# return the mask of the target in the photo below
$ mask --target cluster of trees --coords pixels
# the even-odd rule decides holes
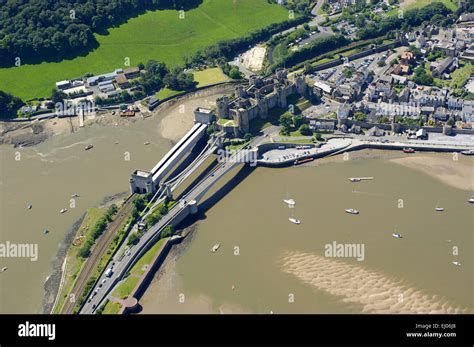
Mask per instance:
[[[112,219],[115,214],[116,214],[118,210],[117,206],[114,204],[109,207],[109,208],[103,217],[98,220],[92,228],[90,235],[81,248],[78,253],[79,257],[85,258],[89,257],[90,253],[91,253],[91,249],[94,244],[96,239],[103,234],[108,224]]]
[[[89,49],[97,44],[93,33],[102,31],[114,25],[122,23],[134,15],[149,9],[186,9],[194,7],[200,4],[203,0],[149,0],[145,1],[129,0],[67,0],[49,0],[11,1],[1,0],[0,5],[0,61],[5,65],[14,65],[16,57],[20,57],[22,61],[40,60],[67,56],[67,52]]]
[[[273,71],[280,67],[296,65],[297,64],[310,59],[317,55],[320,55],[332,50],[336,49],[348,44],[351,41],[344,36],[340,35],[332,35],[334,36],[322,37],[317,39],[305,46],[296,51],[289,52],[287,56],[283,57],[277,62],[270,67]]]
[[[244,78],[244,75],[242,74],[237,66],[233,66],[227,63],[222,63],[224,64],[220,64],[219,66],[223,72],[225,74],[231,78],[237,80]]]
[[[5,92],[1,91],[0,92],[0,119],[3,118],[15,118],[17,115],[17,111],[24,105],[23,101],[19,98]]]
[[[305,118],[301,115],[293,115],[288,112],[286,112],[279,117],[279,122],[282,127],[281,133],[284,135],[290,135],[291,131],[297,129],[303,135],[308,136],[312,135],[312,132],[305,120]]]
[[[378,22],[363,23],[358,33],[359,39],[365,39],[377,37],[385,35],[390,31],[398,30],[400,29],[405,31],[412,27],[420,25],[425,21],[432,22],[439,24],[440,20],[445,21],[447,15],[452,12],[443,3],[435,2],[421,8],[417,8],[405,11],[402,18],[398,18],[397,16],[389,16]]]
[[[433,85],[434,80],[432,76],[425,69],[423,65],[418,67],[417,67],[414,72],[414,76],[413,78],[414,82],[420,85],[424,85],[429,86]]]
[[[312,8],[314,5],[314,1],[312,0],[294,0],[290,1],[284,1],[283,4],[288,9],[298,13],[310,13]],[[283,2],[280,0],[268,0],[269,3],[277,3],[279,4]]]

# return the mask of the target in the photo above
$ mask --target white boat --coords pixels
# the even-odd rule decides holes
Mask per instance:
[[[285,199],[282,201],[289,205],[294,205],[297,203],[292,199]]]
[[[465,150],[460,152],[461,154],[469,156],[474,155],[474,150],[470,149],[472,150]]]
[[[3,267],[0,272],[5,272],[8,268],[7,267]]]
[[[437,207],[436,206],[435,211],[441,212],[444,211],[444,208],[442,207]]]
[[[90,144],[86,146],[85,149],[85,150],[89,150],[93,148],[94,146],[91,144]]]
[[[215,253],[220,247],[220,243],[216,243],[211,249],[211,252]]]
[[[295,218],[291,218],[290,216],[289,221],[293,223],[293,224],[297,224],[297,225],[301,223],[301,221]]]
[[[461,263],[457,262],[458,261],[454,261],[451,263],[457,266],[461,266]]]
[[[68,209],[61,209],[60,212],[62,214],[68,211],[66,210]]]
[[[375,178],[373,177],[352,177],[354,178],[350,178],[348,179],[352,182],[360,182],[364,180],[372,180]]]
[[[347,209],[344,211],[350,214],[359,214],[359,211],[351,208],[349,209]]]
[[[401,235],[397,233],[393,233],[392,236],[396,238],[402,238],[402,236]]]
[[[32,205],[30,203],[27,207],[28,209],[32,209]]]
[[[145,144],[143,145],[149,145],[151,143],[147,141],[143,143]]]
[[[474,196],[472,197],[467,201],[470,203],[474,203]]]
[[[80,196],[79,194],[75,193],[76,194],[72,194],[71,197],[72,198],[76,198]]]
[[[49,233],[49,230],[47,229],[45,229],[44,232],[45,235]]]

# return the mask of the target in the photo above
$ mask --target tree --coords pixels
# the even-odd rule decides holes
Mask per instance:
[[[312,131],[309,126],[308,124],[302,124],[299,128],[299,133],[300,131],[301,135],[308,136],[312,135]]]
[[[354,118],[357,122],[358,121],[362,122],[366,120],[366,115],[364,113],[360,112],[356,112],[354,116]]]
[[[0,91],[0,118],[15,118],[17,115],[17,111],[24,105],[23,101],[19,98],[7,93]]]
[[[55,89],[52,90],[51,99],[55,104],[60,103],[62,103],[67,97],[67,95],[63,92],[55,88]]]
[[[127,245],[135,245],[139,242],[140,238],[138,234],[135,232],[129,236],[127,243]]]
[[[447,120],[446,124],[449,126],[454,126],[455,122],[454,118],[452,117],[451,117]]]
[[[299,128],[303,123],[304,125],[305,120],[303,116],[299,115],[297,115],[293,117],[293,124],[295,128]]]
[[[287,112],[286,112],[280,116],[279,120],[279,124],[285,128],[291,128],[293,122],[292,115]]]

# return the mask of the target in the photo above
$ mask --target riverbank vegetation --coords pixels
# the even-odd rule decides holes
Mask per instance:
[[[75,236],[73,241],[66,254],[63,279],[61,286],[61,290],[58,294],[58,300],[53,310],[53,313],[60,313],[63,306],[85,261],[83,257],[79,256],[79,251],[81,250],[81,246],[84,242],[84,240],[88,238],[92,231],[91,226],[95,226],[98,222],[105,214],[107,210],[106,208],[89,208]]]

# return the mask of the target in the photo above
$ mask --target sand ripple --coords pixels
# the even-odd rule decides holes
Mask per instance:
[[[337,260],[327,258],[314,254],[294,251],[285,253],[282,259],[282,267],[284,272],[294,275],[301,280],[313,286],[330,294],[340,296],[343,302],[361,304],[363,313],[394,313],[447,314],[466,313],[473,311],[461,307],[440,296],[427,294],[420,290],[403,284],[401,280],[397,280],[375,271],[366,269],[359,265],[350,264]]]

